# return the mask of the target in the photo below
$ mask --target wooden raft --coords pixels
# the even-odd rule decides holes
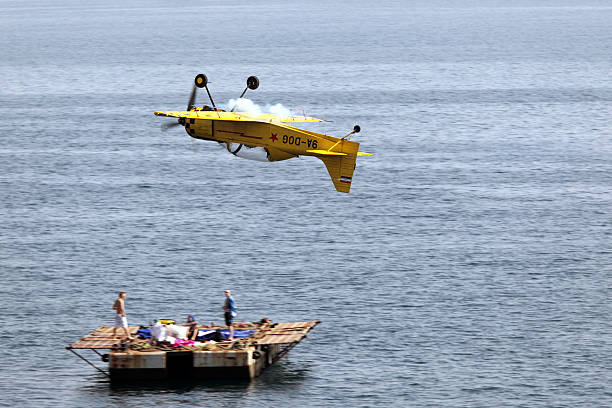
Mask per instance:
[[[320,323],[320,321],[316,320],[315,321],[303,322],[281,323],[276,324],[274,327],[262,330],[254,335],[254,340],[256,340],[258,344],[287,344],[300,342],[313,327]]]
[[[75,342],[69,347],[73,349],[110,349],[114,345],[120,343],[121,337],[113,337],[113,326],[101,326],[89,333]],[[128,330],[131,335],[135,334],[139,327],[133,326],[128,328]],[[123,329],[118,329],[116,333],[123,335]]]
[[[258,344],[286,344],[299,343],[313,327],[321,322],[315,319],[315,321],[301,322],[278,323],[271,327],[266,325],[259,328],[255,327],[245,327],[247,324],[236,324],[235,330],[244,329],[254,329],[258,331],[250,338]],[[120,337],[113,337],[113,326],[101,326],[79,339],[70,346],[69,349],[110,349],[115,345],[120,344]],[[200,329],[212,329],[225,328],[224,326],[199,326]],[[134,335],[140,327],[132,326],[128,328],[131,335]],[[117,334],[123,334],[121,330]]]

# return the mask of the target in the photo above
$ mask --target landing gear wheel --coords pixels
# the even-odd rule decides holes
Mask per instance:
[[[208,82],[206,75],[202,74],[198,74],[195,78],[195,85],[199,88],[205,88]]]
[[[258,88],[259,86],[259,79],[255,76],[249,76],[247,80],[247,87],[252,90],[254,90]]]
[[[354,131],[355,133],[359,133],[360,131],[360,127],[359,125],[355,125],[354,127]]]

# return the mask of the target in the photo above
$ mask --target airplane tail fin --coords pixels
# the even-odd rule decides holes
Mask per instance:
[[[336,190],[340,192],[349,193],[357,157],[356,155],[345,155],[341,156],[318,156],[324,163],[328,171]]]

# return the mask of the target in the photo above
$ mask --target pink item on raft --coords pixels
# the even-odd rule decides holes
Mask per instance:
[[[191,347],[195,345],[196,341],[192,340],[186,340],[176,339],[173,345],[174,347],[178,347],[182,346],[187,347]]]

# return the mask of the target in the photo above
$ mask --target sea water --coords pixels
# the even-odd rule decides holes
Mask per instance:
[[[612,169],[612,6],[606,1],[346,1],[120,2],[38,1],[0,1],[0,253],[3,358],[0,374],[0,402],[8,406],[265,406],[566,407],[611,405],[612,329],[610,325]],[[63,348],[98,326],[114,322],[111,307],[118,291],[126,291],[129,324],[147,324],[154,318],[186,319],[188,313],[205,323],[222,321],[223,289],[231,289],[238,305],[237,320],[322,321],[289,355],[252,382],[163,383],[117,386]],[[191,140],[181,126],[162,133],[159,126],[171,119],[154,117],[153,111],[185,109],[195,74],[206,73],[216,105],[223,106],[240,95],[250,74],[259,76],[260,88],[245,95],[258,106],[280,104],[293,112],[327,120],[306,127],[341,138],[358,123],[363,131],[351,137],[371,156],[359,157],[350,195],[336,192],[322,162],[312,156],[275,163],[249,162],[230,155],[215,143]],[[84,352],[97,366],[106,367],[95,354]],[[209,103],[205,92],[199,93],[197,104]]]

